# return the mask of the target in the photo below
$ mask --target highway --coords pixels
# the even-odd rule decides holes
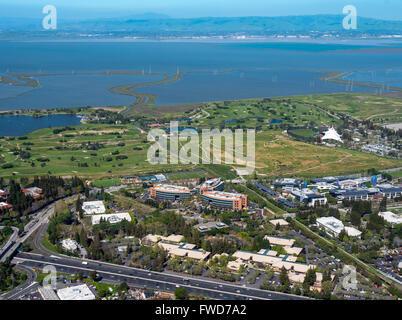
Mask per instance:
[[[172,292],[177,288],[184,288],[189,293],[200,294],[214,299],[245,300],[304,300],[309,299],[304,297],[246,287],[215,280],[199,277],[191,277],[183,275],[175,275],[170,273],[147,271],[147,270],[112,264],[104,262],[85,259],[83,260],[76,258],[58,255],[46,256],[33,253],[19,253],[13,260],[19,267],[24,267],[41,269],[47,265],[52,265],[56,267],[57,272],[70,274],[75,273],[81,270],[83,274],[89,276],[90,272],[94,270],[101,276],[103,281],[114,282],[118,283],[125,282],[132,286]]]
[[[27,281],[23,284],[4,294],[0,296],[0,300],[16,300],[31,292],[39,287],[39,283],[34,282],[36,278],[36,273],[30,267],[26,267],[21,265],[17,268],[26,272],[28,277]]]
[[[6,251],[12,246],[13,242],[15,242],[18,236],[19,229],[15,227],[11,227],[13,231],[13,233],[8,240],[0,249],[0,259]],[[0,226],[0,230],[4,228],[4,226]]]
[[[29,238],[42,224],[46,224],[48,222],[48,218],[53,214],[55,204],[48,205],[49,206],[33,215],[31,221],[25,226],[23,236],[21,237],[16,237],[13,242],[13,245],[6,248],[6,252],[2,252],[0,256],[1,257],[0,262],[3,262],[15,252],[21,244]]]

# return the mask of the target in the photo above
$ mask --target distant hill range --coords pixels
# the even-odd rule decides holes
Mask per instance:
[[[374,36],[384,34],[402,34],[402,21],[392,21],[369,18],[359,17],[356,30],[344,30],[342,26],[344,15],[321,15],[299,16],[269,17],[213,17],[182,19],[170,18],[163,15],[149,13],[131,17],[107,19],[98,19],[83,21],[75,21],[59,20],[57,32],[80,33],[93,33],[102,34],[111,33],[117,36],[121,35],[142,36],[220,36],[240,34],[245,35],[268,36],[278,34],[298,34],[321,35],[326,33],[352,36],[365,34]],[[1,32],[32,33],[41,31],[41,20],[10,19],[0,19],[0,28]]]

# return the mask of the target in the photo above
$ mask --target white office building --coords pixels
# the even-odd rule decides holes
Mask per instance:
[[[342,230],[346,230],[345,231],[348,236],[355,237],[360,237],[362,232],[352,227],[345,227],[341,221],[333,217],[321,217],[316,220],[318,227],[324,229],[326,233],[334,237],[338,237]]]
[[[104,220],[112,224],[122,222],[120,221],[126,220],[130,222],[132,221],[131,216],[129,213],[113,213],[115,214],[110,214],[96,215],[92,216],[92,224],[94,225],[99,224],[101,220]]]
[[[385,211],[387,212],[380,212],[379,215],[380,216],[384,218],[384,220],[392,224],[401,224],[402,222],[402,216],[389,211]]]
[[[90,201],[88,202],[84,202],[82,205],[82,209],[83,209],[85,214],[87,215],[98,214],[102,214],[106,212],[106,209],[104,205],[103,201]]]
[[[57,294],[61,301],[62,300],[93,300],[96,298],[94,294],[89,288],[86,284],[85,284],[77,286],[64,288],[57,291]]]

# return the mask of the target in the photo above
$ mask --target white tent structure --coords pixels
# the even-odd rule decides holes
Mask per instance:
[[[340,135],[339,135],[333,127],[332,127],[327,131],[325,132],[323,138],[322,136],[322,140],[335,140],[340,142],[343,143],[343,142]]]

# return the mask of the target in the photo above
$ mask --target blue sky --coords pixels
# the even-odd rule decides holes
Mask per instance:
[[[217,16],[274,16],[332,13],[330,14],[342,14],[342,7],[351,4],[356,6],[358,10],[358,15],[386,19],[402,20],[402,0],[1,0],[0,7],[0,17],[37,17],[42,15],[42,6],[49,4],[55,5],[61,18],[80,18],[111,17],[127,16],[131,14],[141,14],[147,12],[152,12],[164,14],[177,18],[184,17]]]

